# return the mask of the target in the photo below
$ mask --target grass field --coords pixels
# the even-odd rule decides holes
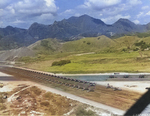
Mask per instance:
[[[74,73],[72,74],[81,73],[93,73],[114,72],[150,72],[150,54],[149,50],[147,51],[142,51],[140,47],[142,46],[136,46],[135,43],[142,41],[146,42],[148,46],[150,43],[149,37],[141,38],[136,37],[138,36],[127,36],[121,37],[117,39],[111,39],[105,36],[101,36],[99,37],[94,37],[84,38],[79,40],[66,42],[64,43],[60,43],[56,40],[47,39],[42,41],[42,45],[41,46],[38,42],[38,46],[34,45],[34,49],[38,50],[38,56],[34,58],[25,57],[21,59],[20,60],[26,63],[24,66],[33,69],[39,70],[56,73]],[[72,62],[71,63],[61,66],[51,66],[54,61],[60,61],[62,60],[69,60]]]
[[[72,74],[81,73],[94,73],[113,72],[150,72],[149,69],[150,69],[149,64],[150,66],[150,57],[149,52],[145,51],[143,52],[142,53],[142,58],[139,53],[140,52],[124,53],[125,52],[117,53],[108,53],[81,55],[80,56],[76,55],[70,55],[66,57],[56,58],[51,59],[43,61],[26,64],[25,67],[27,67],[33,69],[45,71],[49,72],[60,73],[74,73]],[[61,66],[51,66],[51,64],[55,61],[65,60],[63,59],[71,60],[71,63]]]

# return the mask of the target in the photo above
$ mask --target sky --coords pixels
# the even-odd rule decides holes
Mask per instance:
[[[11,26],[16,27],[28,29],[31,25],[35,22],[43,24],[48,25],[52,24],[55,21],[62,21],[60,20],[71,18],[69,17],[74,16],[78,17],[85,14],[95,18],[100,19],[107,24],[112,24],[121,18],[125,18],[128,19],[136,24],[146,24],[150,22],[150,0],[0,0],[0,28],[3,28],[7,26]]]

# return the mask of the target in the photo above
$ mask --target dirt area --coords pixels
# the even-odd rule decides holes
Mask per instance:
[[[145,88],[150,87],[150,81],[129,81],[131,82],[127,81],[100,81],[96,82],[96,81],[94,82],[100,85],[107,86],[109,83],[109,85],[114,87],[118,87],[123,90],[133,91],[134,92],[144,93],[148,90]]]
[[[27,89],[29,89],[34,86],[35,86],[41,89],[41,91],[42,91],[51,92],[54,94],[58,95],[59,94],[68,98],[65,98],[70,100],[72,99],[73,103],[76,103],[73,101],[78,101],[78,103],[80,102],[84,104],[87,104],[91,106],[94,106],[94,108],[104,109],[105,110],[110,111],[115,114],[119,114],[123,115],[127,109],[129,109],[141,96],[143,94],[135,91],[130,91],[125,89],[121,88],[121,90],[115,90],[111,88],[106,88],[107,83],[111,81],[105,81],[107,82],[103,85],[96,85],[94,91],[92,92],[88,92],[81,89],[74,88],[63,85],[57,83],[49,82],[42,80],[41,80],[34,78],[34,80],[30,79],[35,82],[27,81],[2,81],[3,84],[8,86],[9,84],[14,86],[17,87],[21,84],[29,85],[24,88],[21,88],[26,90],[20,90],[20,89],[11,94],[8,99],[10,103],[11,95],[13,99],[14,95],[15,97],[15,93],[17,95],[23,91],[27,90],[28,91],[30,92],[31,91]],[[33,99],[37,101],[36,102],[40,99],[39,96],[36,98]],[[32,95],[33,92],[30,93],[26,92],[28,93],[27,96]],[[75,108],[70,109],[70,105],[68,108],[69,108],[68,112]],[[25,78],[27,79],[29,77],[21,77],[21,78]],[[115,87],[117,87],[117,85],[112,85]],[[41,96],[42,95],[45,94],[42,92]],[[19,75],[17,78],[20,78]],[[43,110],[42,113],[46,110]],[[51,104],[50,100],[49,103],[50,104]],[[110,85],[112,84],[110,83],[109,83]],[[123,87],[125,88],[127,86]],[[133,87],[132,85],[131,89]],[[44,99],[42,98],[41,98],[42,100]],[[78,106],[77,103],[76,106]],[[48,110],[47,108],[46,112]],[[0,79],[1,81],[1,76]],[[31,101],[30,99],[29,101]],[[40,104],[39,106],[41,106]],[[39,110],[38,112],[40,112]],[[11,79],[11,76],[10,77]],[[3,83],[4,82],[6,83]],[[34,94],[33,95],[34,97]],[[45,99],[44,100],[45,102]]]
[[[10,115],[19,116],[17,115],[24,116],[42,116],[59,115],[63,115],[67,116],[70,115],[76,116],[76,114],[81,107],[87,110],[88,111],[93,111],[95,116],[98,115],[102,115],[104,114],[111,115],[111,113],[98,108],[87,105],[86,105],[75,100],[70,99],[64,96],[59,95],[51,92],[49,92],[48,87],[45,87],[41,85],[42,86],[38,87],[39,84],[33,82],[27,81],[0,81],[4,85],[1,89],[0,87],[0,107],[1,105],[0,111],[0,115],[5,116]]]
[[[8,61],[13,61],[18,58],[26,56],[31,56],[31,57],[35,56],[35,53],[30,49],[26,47],[24,47],[20,48],[11,50],[4,51],[1,55],[0,53],[0,60],[3,61],[10,60]]]
[[[76,106],[77,102],[62,96],[56,94],[50,93],[52,92],[47,92],[44,90],[39,89],[39,88],[28,83],[20,84],[18,84],[22,82],[15,82],[17,83],[11,82],[8,83],[3,85],[5,86],[10,85],[14,87],[15,88],[11,91],[9,90],[2,93],[1,94],[4,103],[2,105],[6,108],[1,109],[1,110],[0,114],[3,115],[36,115],[34,114],[39,115],[62,115],[68,112]],[[61,109],[59,110],[56,109]],[[6,88],[5,89],[6,91]]]

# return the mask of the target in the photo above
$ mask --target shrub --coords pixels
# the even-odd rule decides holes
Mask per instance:
[[[6,106],[2,104],[0,104],[0,111],[3,110],[7,109],[6,108]]]
[[[56,61],[52,63],[52,66],[61,66],[72,62],[69,60],[62,60],[60,61]]]
[[[33,94],[40,95],[41,93],[41,91],[38,87],[34,86],[29,89],[35,93]]]
[[[142,41],[135,43],[135,46],[139,46],[141,49],[142,50],[146,49],[150,47],[150,45],[143,41]]]
[[[123,48],[122,51],[125,52],[128,50],[125,48]]]
[[[43,95],[44,99],[49,99],[53,98],[53,94],[50,92],[48,92]]]
[[[92,43],[88,42],[87,41],[87,45],[90,45]]]
[[[138,51],[140,49],[138,48],[134,48],[133,51]]]
[[[96,116],[96,113],[90,110],[87,111],[81,107],[79,107],[76,112],[76,116]]]
[[[27,90],[24,90],[20,92],[20,95],[25,95],[31,93]]]
[[[46,102],[41,102],[40,105],[43,106],[48,107],[50,105],[49,102],[45,101]]]
[[[143,38],[148,37],[150,36],[150,33],[146,33],[148,32],[144,33],[136,33],[136,34],[139,38]]]

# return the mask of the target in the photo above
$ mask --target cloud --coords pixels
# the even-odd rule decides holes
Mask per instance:
[[[72,14],[74,13],[74,10],[72,9],[68,9],[63,12],[59,14],[62,14],[60,15]]]
[[[17,24],[21,23],[25,23],[25,21],[22,21],[17,19],[13,22],[11,23]]]
[[[13,5],[14,9],[16,9],[19,13],[28,14],[42,14],[49,13],[54,14],[56,13],[58,8],[56,6],[54,2],[54,0],[31,0],[33,1],[29,0],[22,0],[24,1],[20,1],[14,4]]]
[[[0,8],[2,8],[2,9],[6,7],[7,5],[11,3],[11,0],[0,0]]]
[[[79,13],[75,13],[75,15],[73,16],[78,17],[82,15]]]
[[[0,27],[3,27],[3,21],[0,21]]]
[[[146,15],[150,15],[150,11],[146,13]]]
[[[135,20],[133,21],[135,24],[139,24],[141,22],[139,20]]]
[[[128,6],[124,4],[119,4],[118,6],[110,7],[109,9],[109,7],[102,10],[102,13],[106,15],[110,15],[108,16],[112,15],[115,15],[120,13],[124,11],[128,11],[126,10],[130,9],[130,6]]]
[[[132,5],[135,5],[142,4],[142,1],[140,0],[127,0],[127,4],[128,3]]]
[[[144,12],[140,12],[137,16],[137,18],[139,18],[144,15]]]
[[[1,2],[3,1],[1,0],[0,3],[2,9],[0,9],[0,17],[4,24],[8,24],[6,23],[8,22],[13,25],[15,24],[16,25],[24,22],[25,19],[27,21],[25,22],[30,22],[30,24],[28,24],[28,26],[35,21],[40,22],[37,20],[40,20],[44,18],[42,17],[46,17],[50,19],[56,16],[57,14],[57,10],[59,9],[55,4],[55,0],[13,0],[15,1],[9,0],[5,0],[5,2]],[[49,17],[46,16],[48,15]],[[2,11],[2,15],[1,13]],[[16,19],[17,17],[17,21]],[[45,23],[44,21],[43,23]],[[20,22],[21,21],[23,22]]]
[[[122,1],[120,0],[86,0],[82,6],[84,8],[88,8],[96,10],[100,10],[107,7],[113,6],[120,3]]]
[[[71,13],[74,11],[71,9],[66,10],[64,13],[68,13],[66,14]]]
[[[100,19],[106,23],[111,24],[120,19],[121,18],[130,19],[132,17],[129,15],[125,15],[117,14],[119,15],[112,16],[105,18]]]
[[[149,6],[144,6],[140,9],[145,10],[150,8]]]

